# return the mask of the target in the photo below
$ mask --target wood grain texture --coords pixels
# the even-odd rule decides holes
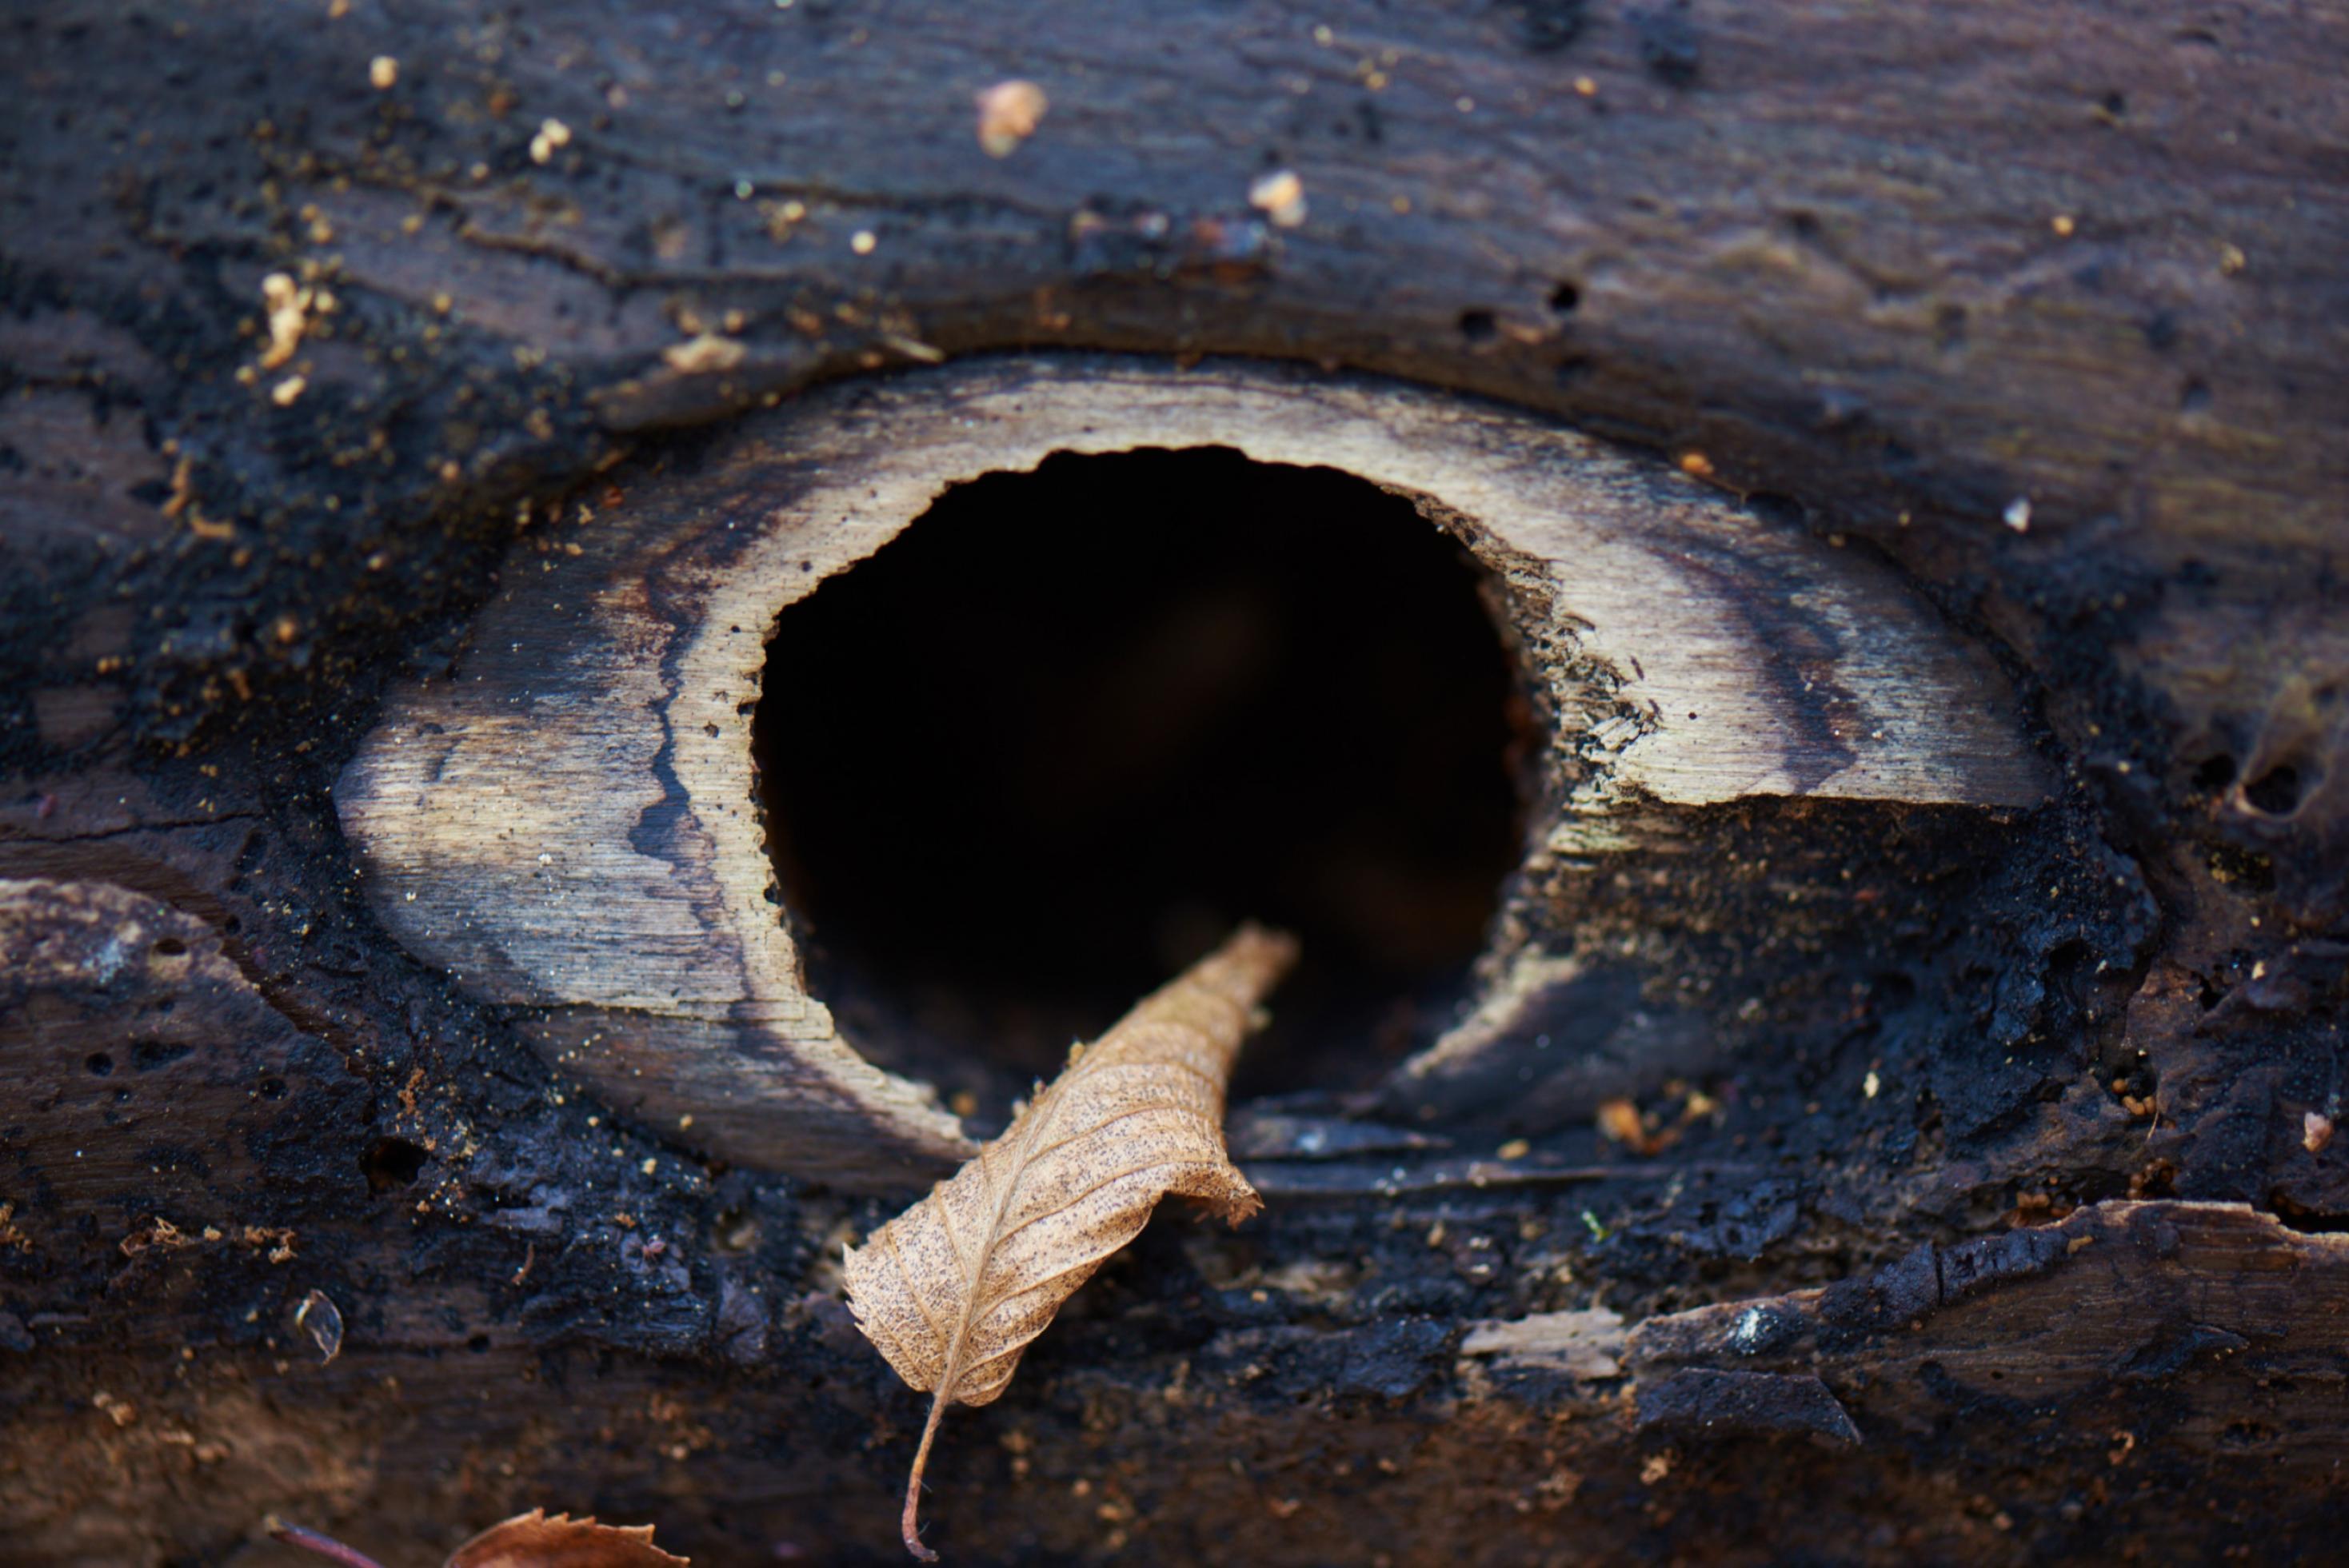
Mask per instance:
[[[261,1264],[274,1244],[247,1227],[274,1233],[265,1206],[287,1195],[266,1159],[293,1099],[330,1100],[349,1088],[340,1063],[256,990],[212,923],[160,899],[107,881],[0,877],[0,1102],[6,1103],[10,1173],[0,1194],[13,1213],[0,1257],[26,1277],[54,1275],[87,1257],[93,1243],[124,1263],[148,1251],[191,1250],[229,1268]],[[360,1182],[356,1159],[344,1180]]]
[[[1622,1355],[1635,1383],[1641,1425],[1702,1439],[1733,1442],[1813,1428],[1822,1390],[1850,1413],[1850,1440],[1889,1443],[1916,1439],[1967,1404],[2055,1428],[2066,1445],[2124,1470],[2139,1438],[2130,1391],[2174,1384],[2185,1402],[2165,1413],[2162,1443],[2176,1454],[2253,1460],[2310,1474],[2333,1472],[2342,1325],[2349,1322],[2349,1237],[2297,1233],[2247,1205],[2114,1202],[2082,1210],[2060,1222],[1918,1250],[1872,1275],[1765,1300],[1727,1303],[1647,1320],[1629,1331]],[[1702,1380],[1734,1374],[1783,1379],[1736,1397]]]
[[[1392,386],[1218,364],[1177,373],[1137,362],[1010,360],[863,383],[747,422],[693,477],[636,485],[620,506],[527,539],[454,670],[398,694],[336,789],[344,825],[367,861],[368,898],[389,929],[484,998],[522,1009],[559,1063],[700,1149],[830,1179],[888,1184],[965,1146],[919,1088],[865,1066],[802,983],[752,802],[750,712],[761,699],[790,710],[793,671],[765,667],[766,636],[791,603],[885,544],[948,487],[989,472],[1026,471],[1053,453],[1219,446],[1268,463],[1335,466],[1410,497],[1479,555],[1498,582],[1548,723],[1543,858],[1619,842],[1651,803],[1696,807],[1755,797],[1883,799],[2022,810],[2050,788],[2003,676],[1876,560],[1741,509],[1703,486],[1543,423]],[[1470,1027],[1444,1047],[1446,1062],[1488,1037]]]
[[[1561,1171],[1530,1161],[1427,1161],[1420,1140],[1394,1133],[1383,1160],[1322,1192],[1316,1218],[1266,1228],[1279,1269],[1258,1276],[1275,1322],[1222,1323],[1206,1341],[1155,1339],[1193,1284],[1136,1308],[1125,1282],[1004,1429],[942,1479],[936,1511],[957,1551],[1041,1539],[1064,1551],[1101,1549],[1109,1527],[1060,1482],[1080,1475],[1119,1509],[1150,1499],[1151,1551],[1174,1558],[1223,1543],[1260,1562],[1323,1561],[1333,1530],[1375,1531],[1404,1563],[1438,1562],[1463,1508],[1493,1520],[1474,1561],[1561,1551],[1560,1476],[1592,1562],[1636,1546],[1704,1553],[1721,1542],[1701,1500],[1756,1487],[1754,1515],[1784,1545],[1847,1543],[1856,1521],[1897,1520],[1940,1553],[2008,1561],[2096,1541],[2205,1539],[2203,1530],[2306,1540],[2339,1445],[2332,1387],[2349,1264],[2339,1236],[2297,1233],[2245,1206],[2153,1202],[2088,1206],[2058,1223],[1933,1244],[1823,1286],[1642,1316],[1558,1305],[1588,1284],[1542,1285],[1538,1246],[1458,1253],[1510,1260],[1504,1298],[1540,1303],[1532,1313],[1392,1323],[1366,1290],[1323,1283],[1416,1257],[1520,1224],[1580,1236],[1578,1212],[1723,1179],[1693,1161]],[[519,1147],[492,1127],[446,1128],[451,1175],[434,1201],[480,1204],[447,1241],[429,1222],[367,1223],[303,1166],[302,1130],[340,1121],[352,1081],[257,995],[210,923],[121,889],[26,880],[0,890],[13,1098],[0,1350],[14,1360],[0,1456],[33,1562],[161,1561],[159,1542],[233,1542],[264,1510],[300,1504],[348,1536],[448,1542],[533,1494],[597,1489],[615,1448],[657,1480],[599,1509],[662,1524],[699,1556],[749,1538],[877,1542],[897,1454],[805,1440],[802,1430],[863,1432],[906,1412],[850,1370],[865,1356],[837,1302],[819,1293],[758,1299],[743,1258],[720,1256],[712,1285],[647,1256],[653,1225],[702,1222],[640,1187],[600,1196],[540,1163],[568,1147],[605,1183],[603,1140],[572,1127]],[[329,1367],[292,1329],[296,1304],[318,1288],[340,1301],[351,1331]],[[670,1334],[667,1354],[616,1363],[538,1341],[551,1321],[566,1336]],[[260,1318],[189,1362],[181,1329],[215,1297]],[[93,1078],[86,1056],[143,1039],[150,1064]],[[2067,1524],[2064,1503],[2077,1477],[2105,1478],[2112,1497]],[[1945,1495],[1951,1484],[2016,1512],[2005,1528]],[[1340,1464],[1379,1484],[1338,1494],[1313,1480]],[[1040,1479],[1023,1484],[985,1457],[1013,1446]],[[1584,1279],[1622,1268],[1619,1253],[1576,1251]],[[623,1307],[598,1319],[574,1293],[603,1299],[624,1280]],[[1103,1421],[1143,1434],[1104,1455]],[[2266,1515],[2197,1522],[2213,1501]],[[605,1250],[629,1261],[608,1278],[584,1260]],[[155,1501],[134,1515],[108,1504],[126,1491]],[[109,1284],[59,1294],[97,1264]],[[339,1182],[364,1192],[354,1146]]]

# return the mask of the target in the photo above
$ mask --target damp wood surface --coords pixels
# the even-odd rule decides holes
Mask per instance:
[[[1655,805],[1617,841],[1568,842],[1526,879],[1453,1052],[1330,1101],[1236,1108],[1236,1153],[1268,1210],[1237,1233],[1161,1223],[1092,1280],[929,1473],[933,1545],[960,1559],[1517,1562],[1531,1558],[2006,1562],[2330,1551],[2340,1536],[2344,1007],[2349,962],[2349,651],[2343,562],[2348,14],[2340,7],[1509,4],[1491,6],[631,5],[275,6],[207,0],[165,11],[62,4],[9,18],[0,104],[0,1467],[16,1553],[36,1563],[284,1562],[256,1534],[272,1510],[419,1563],[529,1507],[645,1523],[697,1561],[884,1562],[922,1407],[854,1331],[836,1264],[895,1205],[697,1151],[658,1060],[612,1062],[597,1089],[562,1064],[599,1031],[590,1008],[419,944],[381,905],[336,787],[408,687],[491,659],[477,629],[556,540],[602,549],[637,509],[723,472],[739,417],[853,376],[1039,352],[1281,361],[1281,375],[1386,378],[1570,423],[1816,544],[1886,562],[2009,683],[2051,797],[1997,820],[1962,801],[1737,795]],[[1001,158],[983,145],[974,95],[1019,77],[1050,104]],[[831,1094],[858,1070],[767,1063],[792,1093]],[[907,1147],[951,1136],[904,1101]]]

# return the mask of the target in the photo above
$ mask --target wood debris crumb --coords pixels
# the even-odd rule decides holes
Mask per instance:
[[[274,370],[286,364],[298,349],[307,327],[307,316],[314,296],[310,291],[300,288],[288,273],[272,272],[262,279],[262,292],[267,316],[268,346],[258,363],[263,370]]]
[[[1251,184],[1248,197],[1251,206],[1266,212],[1276,226],[1288,228],[1299,227],[1307,216],[1308,207],[1302,181],[1293,170],[1284,169],[1261,176]]]
[[[1035,82],[1015,78],[995,84],[975,96],[978,112],[977,135],[980,147],[989,157],[1006,158],[1036,131],[1049,107],[1049,98]]]
[[[877,340],[885,346],[916,362],[926,364],[942,363],[947,356],[936,346],[909,336],[898,334],[883,333]]]
[[[396,57],[388,56],[376,56],[369,64],[368,77],[371,86],[379,91],[388,91],[397,85],[399,72],[399,64]]]
[[[192,463],[191,459],[182,456],[178,459],[170,480],[168,494],[160,508],[163,517],[175,521],[190,508],[194,499],[192,481]]]
[[[2335,1128],[2333,1119],[2314,1110],[2304,1114],[2302,1146],[2311,1154],[2320,1153],[2328,1147],[2334,1135]]]
[[[292,1260],[296,1254],[295,1248],[296,1234],[292,1227],[268,1227],[247,1225],[243,1230],[243,1241],[246,1246],[255,1249],[267,1248],[266,1258],[272,1264],[281,1264]]]
[[[560,119],[549,118],[544,120],[530,144],[529,152],[533,164],[544,165],[549,162],[556,151],[569,144],[572,139],[571,129]]]
[[[118,1247],[125,1257],[137,1257],[149,1251],[176,1251],[197,1244],[173,1223],[160,1216],[150,1216],[144,1230],[132,1232],[120,1241]]]
[[[681,344],[674,345],[663,351],[663,359],[671,368],[688,375],[725,371],[740,366],[748,353],[745,346],[737,340],[705,332]]]

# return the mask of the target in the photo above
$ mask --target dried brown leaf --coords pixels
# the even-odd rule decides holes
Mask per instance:
[[[902,1522],[905,1543],[918,1559],[936,1561],[918,1539],[916,1514],[922,1470],[946,1407],[990,1403],[1007,1387],[1023,1350],[1099,1265],[1140,1232],[1161,1196],[1173,1193],[1200,1201],[1236,1223],[1261,1207],[1259,1197],[1228,1161],[1221,1127],[1231,1065],[1266,994],[1295,958],[1292,940],[1251,925],[1134,1009],[1072,1063],[957,1173],[844,1257],[850,1305],[861,1328],[910,1387],[935,1394],[909,1480]]]
[[[574,1520],[563,1513],[548,1517],[543,1509],[511,1518],[464,1542],[447,1559],[444,1568],[685,1568],[688,1561],[652,1545],[653,1526],[628,1527],[602,1524],[591,1518]]]

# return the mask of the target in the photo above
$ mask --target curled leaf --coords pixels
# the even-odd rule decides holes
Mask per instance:
[[[936,1556],[919,1542],[916,1517],[921,1475],[946,1407],[990,1403],[1007,1387],[1025,1346],[1048,1326],[1061,1304],[1112,1253],[1140,1232],[1159,1199],[1169,1192],[1197,1200],[1237,1224],[1261,1207],[1259,1197],[1227,1159],[1221,1126],[1226,1088],[1233,1061],[1265,995],[1295,959],[1292,939],[1249,925],[1174,982],[1145,999],[1071,1065],[956,1175],[845,1255],[850,1307],[863,1331],[911,1387],[935,1395],[909,1480],[901,1528],[907,1549],[925,1562]]]

